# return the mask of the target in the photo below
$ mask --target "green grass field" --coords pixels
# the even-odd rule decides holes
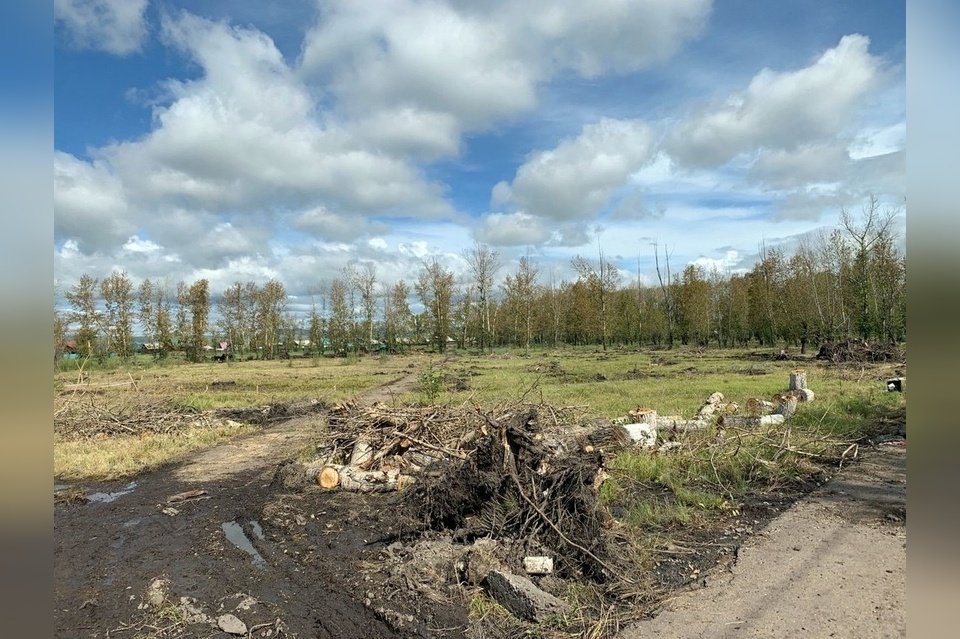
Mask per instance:
[[[669,456],[653,456],[645,452],[625,453],[611,462],[611,479],[603,488],[604,499],[625,509],[627,523],[664,528],[689,522],[701,512],[724,508],[759,483],[790,482],[812,472],[811,465],[830,459],[839,443],[866,435],[889,414],[904,407],[906,393],[886,393],[882,381],[896,370],[894,364],[836,365],[813,361],[773,361],[771,354],[740,350],[599,350],[592,347],[541,351],[498,350],[492,353],[417,354],[355,358],[324,358],[189,364],[140,358],[124,366],[80,368],[77,362],[66,363],[54,376],[55,407],[77,400],[76,384],[82,375],[85,401],[119,402],[152,401],[197,411],[316,400],[335,404],[409,374],[418,375],[417,389],[400,397],[400,402],[490,406],[522,400],[578,408],[585,417],[621,417],[637,406],[653,407],[661,415],[694,416],[705,397],[716,391],[742,406],[751,397],[767,398],[786,389],[790,370],[802,365],[817,399],[801,406],[789,423],[789,441],[778,441],[783,430],[739,436],[737,454],[725,454],[708,440],[691,436],[682,450]],[[131,434],[94,442],[58,435],[55,442],[55,473],[59,476],[96,478],[128,476],[174,459],[188,451],[213,445],[241,431],[195,432],[190,430],[144,441]]]

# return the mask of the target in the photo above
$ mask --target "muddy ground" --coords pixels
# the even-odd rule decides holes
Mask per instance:
[[[450,574],[450,557],[465,551],[440,533],[431,533],[413,546],[397,493],[365,495],[322,491],[278,470],[279,465],[308,443],[322,413],[268,425],[263,431],[194,456],[178,464],[140,476],[134,484],[72,486],[86,494],[88,501],[61,500],[55,507],[55,624],[57,637],[229,637],[216,625],[219,616],[230,613],[244,622],[249,637],[357,638],[388,637],[471,637],[467,606],[471,591],[468,575]],[[731,568],[741,547],[819,483],[814,481],[779,492],[754,496],[735,514],[662,549],[654,568],[655,595],[639,604],[636,613],[654,615],[670,593],[702,584],[708,575]],[[410,375],[370,394],[363,401],[385,401],[414,382]],[[172,496],[202,490],[204,494],[171,503]]]

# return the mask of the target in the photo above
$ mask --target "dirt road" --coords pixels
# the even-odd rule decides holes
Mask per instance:
[[[366,543],[394,525],[382,499],[360,495],[324,495],[322,501],[271,484],[278,462],[295,454],[313,438],[324,416],[317,414],[281,422],[257,433],[192,456],[178,464],[139,476],[134,484],[80,486],[94,499],[84,504],[57,504],[54,521],[55,589],[54,616],[57,637],[230,637],[216,628],[216,619],[229,612],[244,621],[248,629],[259,628],[255,636],[358,638],[398,636],[383,619],[391,612],[365,606],[363,562],[376,559],[379,550]],[[357,399],[364,402],[389,401],[391,393],[403,392],[416,381],[412,373]],[[171,502],[170,497],[190,490],[206,492],[196,498]],[[463,624],[445,618],[436,622],[456,629]],[[151,605],[151,584],[159,594]]]
[[[618,639],[666,639],[755,637],[772,638],[868,638],[905,637],[906,501],[906,447],[883,446],[867,452],[865,458],[789,509],[738,551],[738,559],[728,572],[711,575],[703,588],[683,593],[668,602],[658,616],[621,632]]]

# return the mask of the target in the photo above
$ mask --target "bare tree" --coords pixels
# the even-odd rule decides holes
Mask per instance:
[[[670,254],[666,247],[664,247],[665,266],[666,282],[661,271],[659,257],[659,249],[658,245],[655,241],[653,244],[656,270],[661,291],[665,317],[667,325],[667,335],[669,348],[672,348],[674,344],[674,325],[676,313],[672,285],[672,279],[670,261]]]
[[[477,308],[479,315],[479,326],[478,337],[481,352],[490,346],[491,336],[490,307],[490,298],[495,274],[500,267],[500,258],[499,253],[483,243],[475,242],[474,246],[464,253],[469,266],[477,293]]]
[[[376,266],[370,262],[366,262],[351,271],[352,286],[359,294],[364,319],[366,348],[370,347],[374,338],[373,334],[374,318],[376,307],[376,296],[375,292],[376,282]]]
[[[388,347],[391,351],[399,350],[401,346],[409,340],[412,317],[408,300],[410,293],[409,288],[404,280],[399,280],[390,290],[385,300],[385,336]]]
[[[218,307],[218,316],[217,324],[229,343],[230,348],[233,352],[242,356],[247,343],[246,334],[249,323],[247,315],[248,311],[248,306],[245,300],[245,293],[244,284],[236,282],[225,290],[219,300]]]

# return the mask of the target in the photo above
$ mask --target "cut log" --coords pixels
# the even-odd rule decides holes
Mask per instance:
[[[798,401],[797,397],[793,395],[782,395],[780,400],[775,410],[775,413],[782,415],[786,418],[791,416],[795,413]]]
[[[805,389],[791,390],[784,394],[787,396],[796,398],[798,402],[805,402],[814,401],[815,395],[813,391],[809,389],[803,388]]]
[[[750,428],[754,427],[778,425],[784,423],[784,416],[779,414],[761,415],[763,416],[754,415],[750,416],[746,415],[726,415],[721,418],[720,423],[720,427],[735,427]]]
[[[337,488],[340,484],[340,473],[338,467],[330,465],[324,465],[319,471],[317,475],[317,483],[322,487],[328,489]]]
[[[646,448],[652,448],[656,446],[657,436],[657,426],[654,424],[638,423],[622,425],[629,438],[637,445]]]
[[[350,458],[348,464],[351,466],[362,466],[370,462],[373,456],[373,449],[370,440],[365,437],[358,437],[354,443]]]
[[[395,476],[392,483],[389,478],[389,472],[361,470],[350,466],[344,466],[339,471],[339,486],[341,490],[352,492],[386,492],[395,489]]]
[[[680,432],[702,430],[709,428],[710,424],[707,420],[701,419],[693,419],[695,420],[684,419],[677,417],[663,416],[657,418],[657,426],[660,431]]]
[[[698,417],[701,419],[711,419],[717,412],[721,410],[722,403],[724,398],[723,394],[719,392],[715,392],[708,396],[701,407],[698,412]]]
[[[777,405],[770,401],[757,398],[749,398],[746,403],[746,409],[748,414],[755,415],[763,415],[772,413]]]
[[[796,369],[790,372],[789,381],[789,391],[807,389],[807,381],[806,372],[801,369]]]

